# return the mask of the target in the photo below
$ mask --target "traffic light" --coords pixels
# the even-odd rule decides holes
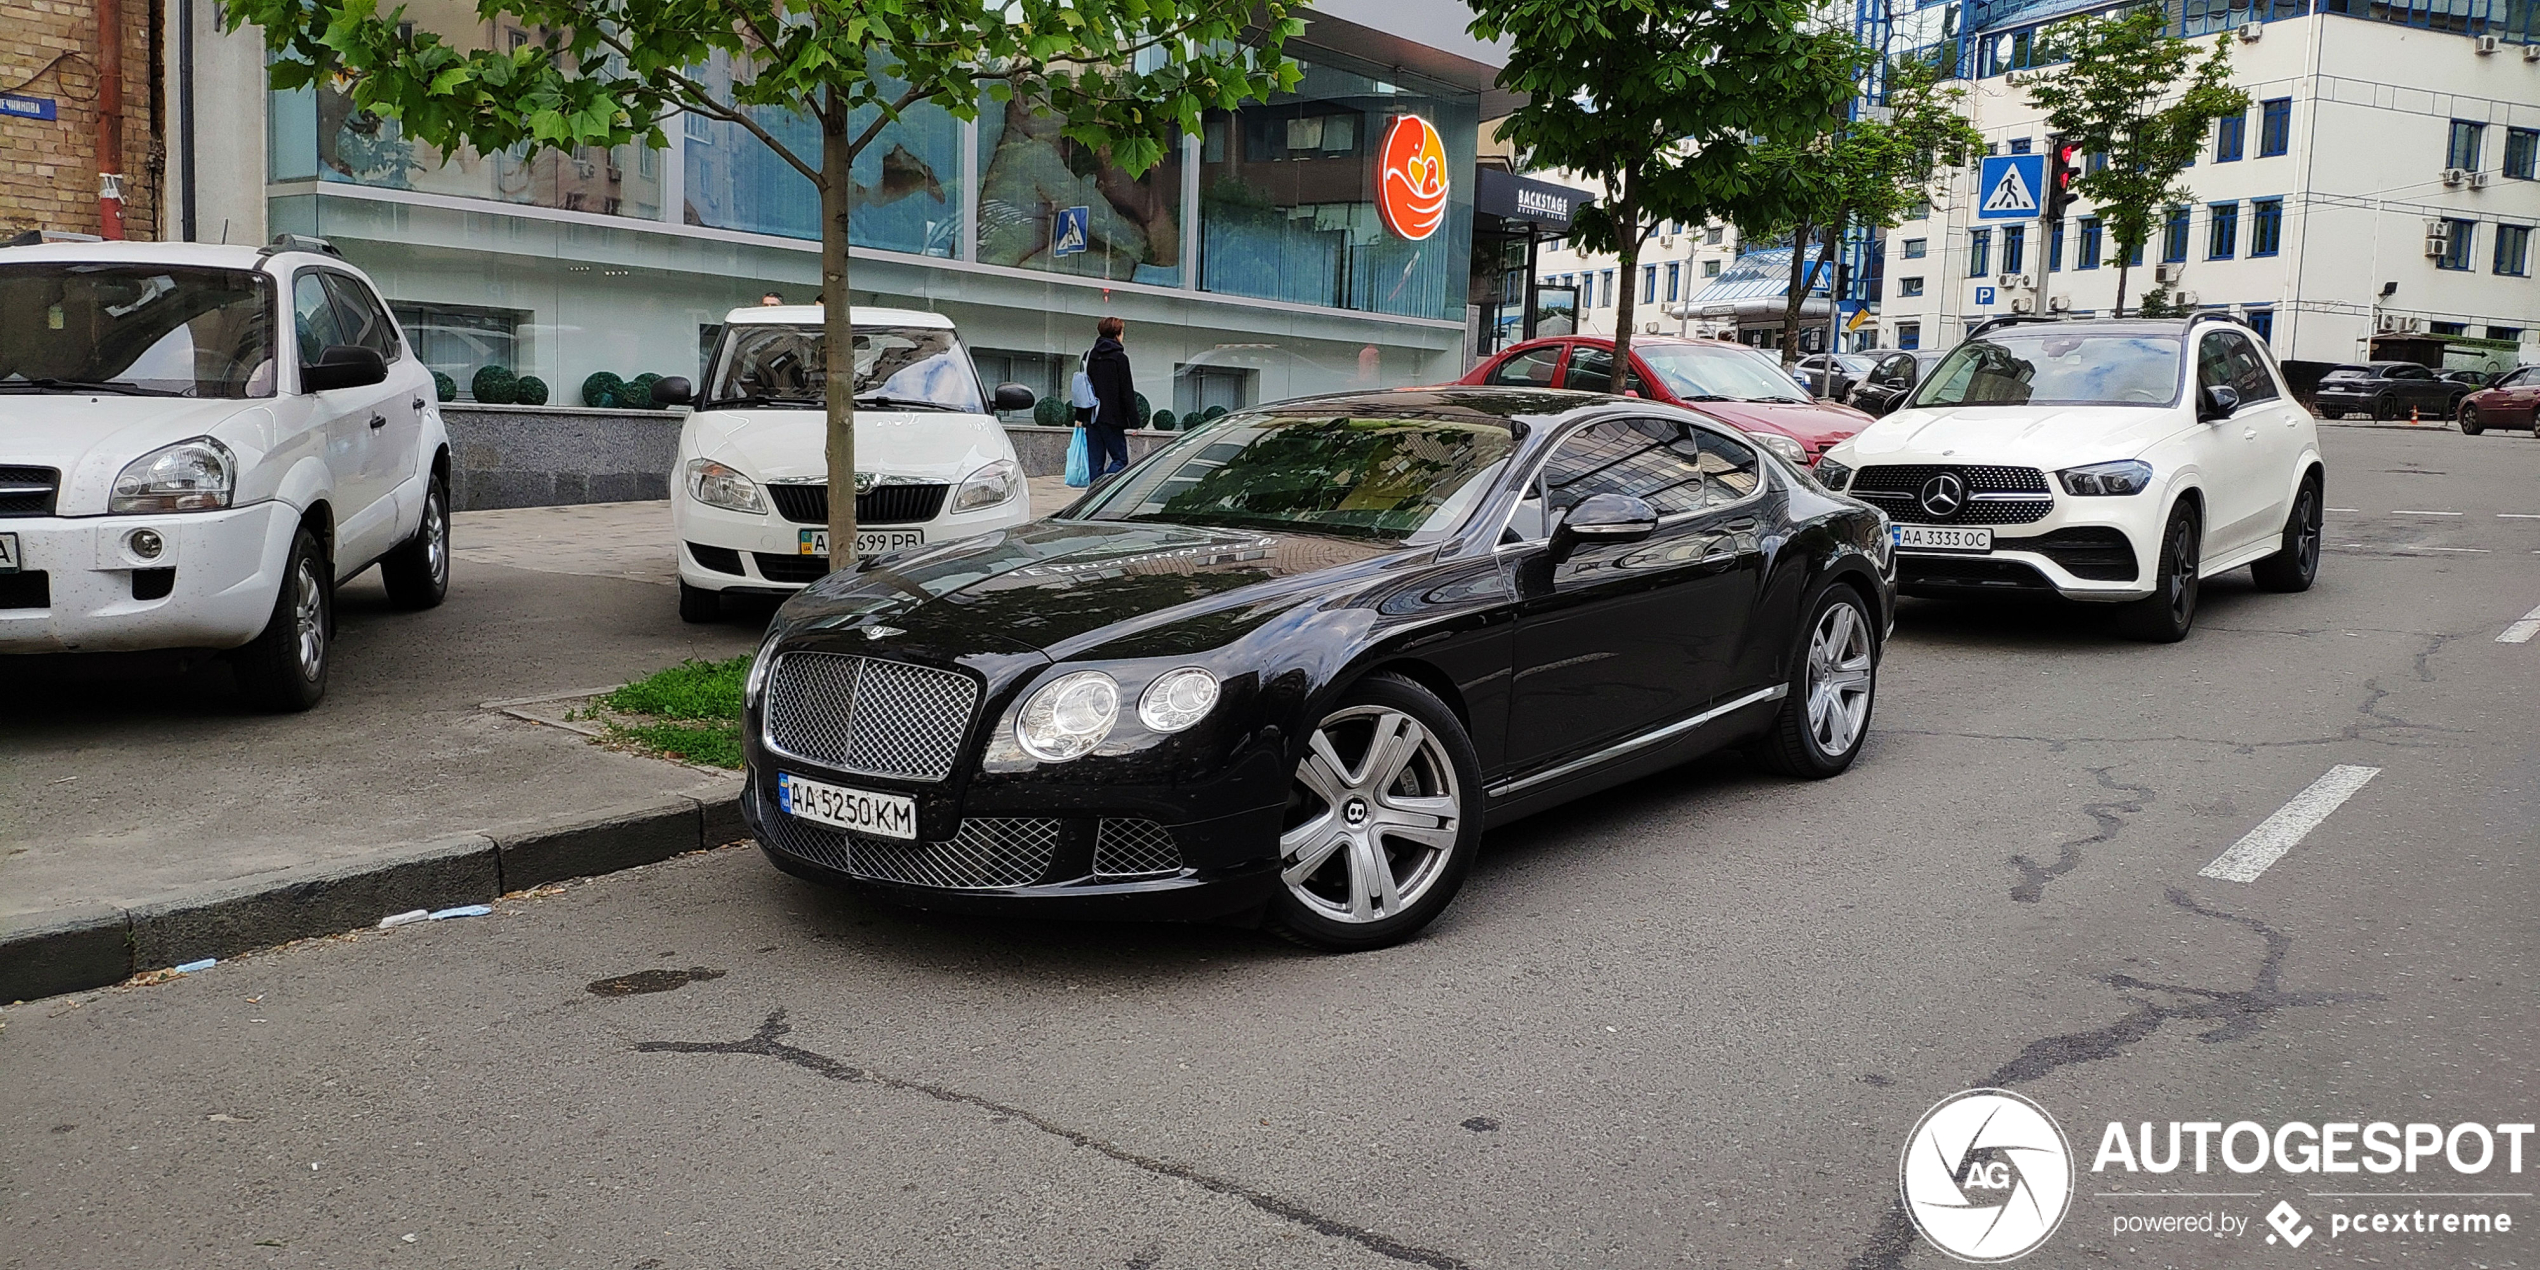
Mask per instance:
[[[2043,202],[2043,219],[2050,223],[2059,223],[2073,195],[2072,184],[2079,175],[2080,142],[2059,133],[2049,138],[2045,196]]]

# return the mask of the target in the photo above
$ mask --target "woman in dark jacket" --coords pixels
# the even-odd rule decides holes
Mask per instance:
[[[1102,317],[1097,326],[1098,338],[1085,357],[1085,370],[1098,405],[1087,439],[1091,452],[1091,473],[1096,479],[1125,468],[1128,462],[1125,430],[1135,425],[1135,392],[1130,365],[1122,341],[1126,326],[1118,317]]]

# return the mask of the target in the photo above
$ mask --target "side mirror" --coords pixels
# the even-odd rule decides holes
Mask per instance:
[[[2199,421],[2204,422],[2228,418],[2240,408],[2241,402],[2239,394],[2235,389],[2225,385],[2212,385],[2201,389],[2199,396]]]
[[[317,364],[301,366],[302,390],[311,393],[374,385],[384,382],[388,375],[385,361],[375,349],[350,345],[333,345],[324,349]]]
[[[1566,559],[1578,546],[1592,544],[1625,544],[1646,539],[1656,530],[1658,515],[1644,500],[1627,495],[1606,493],[1593,495],[1576,505],[1554,530],[1551,536],[1552,557],[1556,560]]]
[[[674,376],[655,380],[650,389],[651,398],[656,405],[667,406],[692,404],[694,397],[693,386],[687,378]]]
[[[1022,384],[1010,382],[998,385],[993,394],[994,409],[1001,411],[1029,410],[1037,404],[1038,396],[1032,389]]]

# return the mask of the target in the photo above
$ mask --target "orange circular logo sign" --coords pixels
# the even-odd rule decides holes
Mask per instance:
[[[1386,132],[1379,154],[1379,188],[1376,201],[1379,216],[1387,229],[1402,238],[1416,242],[1431,237],[1445,221],[1448,198],[1447,159],[1442,137],[1430,122],[1415,115],[1396,116]]]

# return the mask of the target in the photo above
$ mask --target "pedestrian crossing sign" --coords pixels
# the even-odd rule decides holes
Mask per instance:
[[[1090,224],[1090,205],[1057,209],[1053,228],[1050,255],[1063,256],[1085,253],[1089,248]]]
[[[2015,154],[1985,157],[1981,162],[1977,215],[1980,220],[2035,220],[2041,213],[2041,197],[2045,180],[2045,156],[2041,154]]]

